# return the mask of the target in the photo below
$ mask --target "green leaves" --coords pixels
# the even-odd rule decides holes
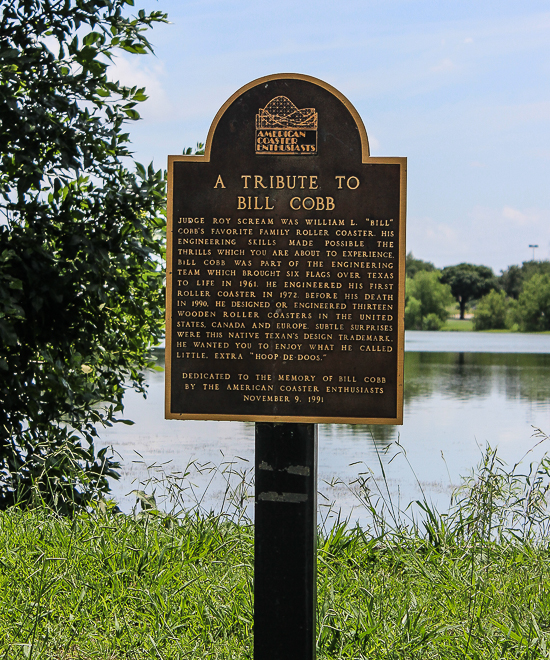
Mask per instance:
[[[529,331],[546,331],[550,330],[550,274],[535,274],[524,284],[523,289],[519,296],[516,312],[516,316],[522,330]]]
[[[439,330],[444,323],[448,315],[448,307],[453,300],[449,286],[441,283],[441,273],[435,270],[417,269],[413,278],[406,278],[405,329]]]
[[[105,43],[105,35],[98,32],[92,31],[86,35],[83,39],[83,44],[86,46],[90,46],[95,44],[102,45]]]
[[[506,297],[505,292],[501,290],[493,290],[479,300],[475,308],[474,325],[474,330],[503,329],[512,325],[511,312],[513,307],[512,300]]]
[[[108,489],[107,476],[116,477],[115,461],[94,454],[93,443],[97,424],[111,424],[121,409],[125,385],[144,391],[142,370],[149,364],[148,348],[159,341],[163,333],[163,276],[165,183],[162,172],[140,166],[136,175],[125,167],[121,158],[128,156],[128,134],[123,130],[125,122],[140,117],[135,106],[146,98],[144,88],[127,87],[108,79],[108,63],[118,48],[138,53],[152,49],[143,32],[153,23],[167,20],[161,12],[125,17],[126,0],[71,0],[53,5],[47,0],[7,0],[0,10],[0,208],[6,222],[0,225],[0,370],[0,507],[27,501],[37,492],[58,510],[69,511]],[[56,55],[42,43],[46,35],[60,46]]]

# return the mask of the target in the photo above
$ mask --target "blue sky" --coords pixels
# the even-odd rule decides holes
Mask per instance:
[[[364,0],[277,2],[222,0],[136,0],[136,9],[160,9],[168,13],[171,24],[156,26],[149,36],[155,47],[155,56],[119,56],[112,74],[128,84],[145,85],[151,98],[141,107],[142,120],[129,127],[136,159],[165,168],[166,157],[204,140],[217,110],[237,89],[256,78],[273,73],[294,72],[316,76],[342,91],[362,116],[374,156],[408,156],[407,250],[442,267],[461,262],[484,263],[498,270],[533,257],[529,244],[538,244],[536,259],[550,259],[550,3],[538,1]]]

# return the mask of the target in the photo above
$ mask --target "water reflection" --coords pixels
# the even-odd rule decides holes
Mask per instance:
[[[547,410],[550,402],[550,354],[492,353],[448,352],[406,352],[405,357],[405,370],[404,397],[405,417],[411,419],[417,402],[429,400],[435,396],[448,400],[448,404],[475,402],[477,408],[484,401],[488,403],[495,394],[502,404],[507,400],[516,402],[520,400],[535,407],[540,406],[541,412]],[[369,438],[383,448],[395,440],[402,427],[381,425],[341,425],[350,438]],[[324,432],[328,435],[341,432],[328,425]],[[487,410],[487,415],[491,417],[491,412]]]
[[[320,426],[320,433],[325,437],[341,437],[343,434],[351,439],[355,439],[363,441],[367,439],[372,443],[380,450],[385,449],[395,438],[396,431],[399,427],[388,425],[356,425],[342,424],[334,425],[324,424]]]
[[[495,388],[504,397],[510,399],[522,398],[526,401],[547,403],[550,399],[550,354],[469,352],[422,352],[412,351],[405,353],[404,371],[405,375],[404,392],[404,405],[410,404],[416,399],[430,396],[435,392],[463,401],[489,396]],[[164,369],[165,359],[164,349],[153,349],[153,358],[160,369]],[[377,424],[369,428],[375,440],[382,440],[388,437]],[[152,373],[148,381],[158,387],[165,377],[159,373],[157,377]],[[354,425],[344,425],[349,426],[351,434],[365,432],[351,430],[361,428]]]
[[[465,401],[487,397],[495,390],[508,399],[520,398],[529,401],[547,402],[550,398],[550,355],[546,354],[539,355],[514,353],[446,353],[410,352],[405,354],[405,383],[404,394],[405,404],[411,404],[415,398],[429,396],[436,391],[452,398]]]
[[[321,425],[319,429],[319,470],[320,486],[329,500],[355,516],[353,493],[344,487],[329,492],[324,484],[337,478],[344,483],[352,482],[360,472],[370,468],[378,482],[382,479],[380,463],[384,464],[390,490],[406,504],[419,496],[421,490],[442,508],[446,507],[450,489],[477,464],[486,443],[499,447],[499,454],[511,465],[536,443],[531,437],[533,426],[550,432],[550,354],[458,351],[452,352],[428,352],[412,351],[405,354],[404,426]],[[127,394],[125,416],[137,422],[134,426],[117,425],[102,432],[102,445],[114,445],[124,461],[123,480],[114,486],[114,494],[128,510],[132,499],[125,497],[146,474],[140,455],[145,463],[164,463],[166,470],[181,471],[190,460],[219,464],[238,455],[249,465],[253,465],[254,425],[236,422],[190,421],[164,420],[164,350],[153,352],[160,370],[148,373],[149,393],[146,400],[132,392]],[[406,452],[406,458],[399,456],[389,464],[390,459],[400,452]],[[399,438],[400,446],[392,445]],[[215,508],[215,493],[211,500]]]

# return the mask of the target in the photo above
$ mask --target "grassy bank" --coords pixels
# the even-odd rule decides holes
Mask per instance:
[[[547,459],[533,468],[529,476],[504,470],[490,451],[478,471],[455,496],[455,505],[447,515],[439,515],[423,503],[400,513],[388,502],[374,501],[367,481],[360,484],[365,504],[372,514],[372,524],[365,530],[337,526],[318,537],[318,657],[323,658],[428,658],[455,659],[547,658],[550,647],[550,570],[546,502],[549,468]],[[253,527],[245,522],[233,522],[224,516],[187,514],[177,518],[152,511],[134,517],[99,510],[69,520],[40,509],[25,512],[15,509],[0,513],[0,658],[96,659],[189,658],[252,658],[253,608]]]
[[[452,318],[448,318],[445,323],[441,329],[441,331],[474,331],[473,322],[471,319],[463,319],[463,320]]]

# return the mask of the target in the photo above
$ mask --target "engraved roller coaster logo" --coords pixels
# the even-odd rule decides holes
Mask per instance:
[[[256,127],[255,148],[256,154],[275,155],[312,155],[317,153],[317,139],[318,115],[314,108],[308,108],[298,109],[286,96],[278,96],[271,100],[264,108],[260,108],[256,118]]]

